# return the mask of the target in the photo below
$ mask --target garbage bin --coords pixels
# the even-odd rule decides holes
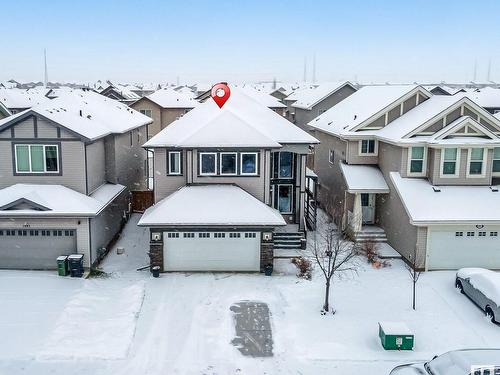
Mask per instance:
[[[404,323],[400,322],[379,322],[379,335],[383,348],[387,350],[412,350],[414,345],[414,334],[410,330]]]
[[[82,277],[84,272],[83,261],[84,254],[73,254],[68,257],[69,268],[71,277]]]
[[[269,264],[264,267],[264,272],[266,276],[272,276],[273,270],[273,265]]]
[[[58,276],[67,276],[68,274],[68,256],[60,256],[56,259],[57,261]]]
[[[153,277],[158,278],[160,275],[160,267],[158,266],[153,266],[151,269],[151,270]]]

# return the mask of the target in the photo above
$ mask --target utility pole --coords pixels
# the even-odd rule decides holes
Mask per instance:
[[[47,88],[48,82],[48,76],[47,61],[47,57],[46,50],[44,47],[44,87]]]
[[[474,65],[474,71],[473,78],[473,82],[476,82],[477,76],[477,60],[475,60]]]
[[[316,56],[314,52],[313,56],[313,60],[312,75],[312,82],[315,83],[316,81]]]
[[[488,63],[487,78],[487,82],[492,82],[490,81],[491,69],[491,58],[490,58]]]
[[[307,59],[308,58],[304,57],[304,67],[303,78],[303,82],[307,82]]]

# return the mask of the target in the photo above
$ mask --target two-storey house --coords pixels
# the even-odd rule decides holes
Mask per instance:
[[[78,253],[83,254],[86,268],[98,261],[104,249],[120,230],[129,209],[130,190],[144,189],[146,181],[145,166],[146,152],[141,146],[147,139],[146,126],[151,120],[147,117],[118,102],[95,93],[78,90],[11,116],[0,121],[0,268],[45,269],[56,268],[56,256]]]
[[[151,241],[150,255],[152,266],[158,265],[165,271],[258,271],[273,261],[273,239],[275,228],[281,227],[290,228],[296,234],[304,229],[306,168],[305,164],[310,145],[317,143],[316,139],[292,124],[283,117],[248,96],[239,88],[232,88],[231,96],[221,109],[211,98],[162,130],[143,146],[154,153],[154,183],[155,205],[146,210],[138,225],[150,227]]]
[[[434,95],[420,86],[366,86],[309,123],[321,143],[315,150],[315,171],[319,177],[321,202],[332,201],[342,214],[341,223],[357,240],[380,239],[385,231],[388,243],[410,261],[417,260],[419,266],[427,270],[472,267],[500,268],[500,198],[495,177],[500,175],[500,121],[462,93],[452,96]]]

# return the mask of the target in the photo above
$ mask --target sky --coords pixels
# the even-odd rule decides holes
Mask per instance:
[[[313,60],[315,60],[316,82],[350,80],[364,83],[403,82],[435,83],[442,82],[468,82],[472,80],[486,81],[487,77],[496,82],[500,82],[500,0],[399,0],[359,1],[355,0],[265,1],[233,1],[101,0],[73,1],[23,0],[11,1],[1,0],[0,5],[0,34],[3,41],[0,51],[0,80],[43,81],[43,50],[47,50],[49,81],[87,83],[102,79],[126,83],[209,83],[224,81],[237,83],[266,81],[303,82],[306,65],[306,81],[313,81]]]

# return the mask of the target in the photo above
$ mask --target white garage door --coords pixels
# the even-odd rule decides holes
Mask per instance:
[[[260,234],[257,232],[164,232],[164,269],[167,271],[259,271],[260,267]]]
[[[431,228],[428,234],[428,258],[427,260],[429,269],[456,269],[464,267],[483,267],[487,268],[500,269],[500,227],[486,227],[479,229],[473,226],[471,227],[457,227],[453,229],[446,228],[441,229]]]

